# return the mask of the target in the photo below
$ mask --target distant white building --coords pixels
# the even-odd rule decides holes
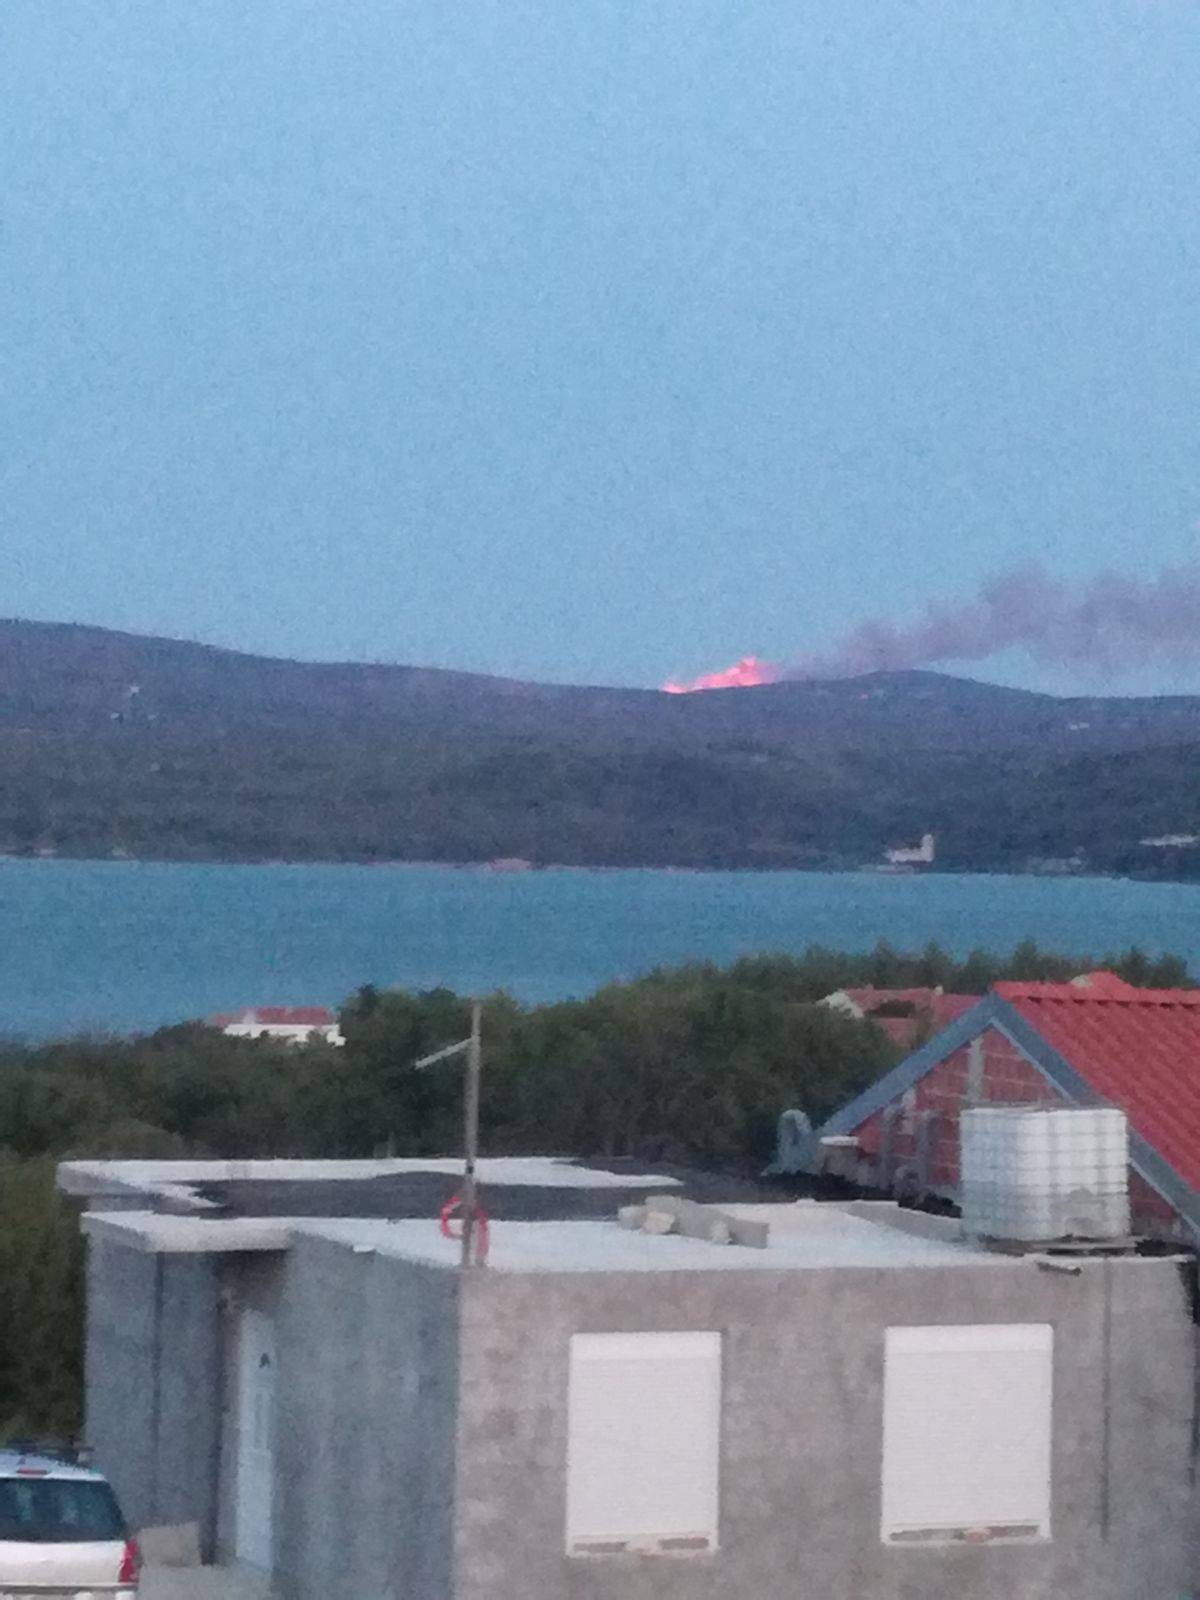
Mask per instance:
[[[219,1029],[228,1036],[253,1039],[265,1038],[296,1045],[320,1042],[342,1047],[345,1043],[336,1015],[330,1008],[318,1006],[261,1006],[246,1008],[237,1012],[217,1015],[210,1019],[210,1025]]]
[[[935,858],[935,836],[927,831],[922,837],[919,845],[915,847],[905,847],[889,849],[884,852],[886,861],[893,865],[931,865]]]

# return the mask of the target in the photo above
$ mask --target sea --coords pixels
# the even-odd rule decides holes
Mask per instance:
[[[312,864],[243,865],[0,860],[0,1034],[37,1040],[73,1032],[137,1032],[250,1004],[338,1003],[363,983],[486,993],[502,988],[531,1003],[586,995],[606,983],[698,957],[723,962],[753,951],[799,952],[812,943],[860,951],[883,939],[904,950],[937,940],[957,956],[977,945],[1004,952],[1028,937],[1053,950],[1096,956],[1136,944],[1151,954],[1178,953],[1200,974],[1200,886],[1105,879],[971,875],[762,873],[557,869],[522,872],[439,866]]]

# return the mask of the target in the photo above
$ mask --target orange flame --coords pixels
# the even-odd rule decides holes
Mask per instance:
[[[670,681],[662,686],[663,692],[671,694],[684,694],[708,690],[755,686],[777,682],[782,674],[779,666],[752,655],[743,658],[727,669],[703,675],[689,682]]]

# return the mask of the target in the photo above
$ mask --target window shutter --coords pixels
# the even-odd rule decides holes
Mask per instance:
[[[713,1548],[717,1544],[721,1337],[718,1333],[581,1334],[571,1338],[567,1483],[567,1546],[576,1553],[636,1548],[679,1549]]]
[[[1050,1528],[1050,1488],[1053,1330],[1041,1324],[889,1328],[886,1335],[882,1493],[882,1537],[892,1542],[942,1538],[1049,1537]]]

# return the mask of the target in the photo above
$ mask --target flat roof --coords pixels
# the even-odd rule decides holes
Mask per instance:
[[[289,1248],[294,1231],[311,1220],[303,1218],[235,1218],[213,1219],[205,1215],[164,1213],[147,1210],[121,1210],[111,1212],[89,1211],[81,1219],[82,1232],[91,1240],[153,1254],[237,1254],[259,1252],[280,1252]]]
[[[650,1272],[854,1268],[911,1268],[964,1265],[1016,1266],[1023,1258],[993,1253],[960,1240],[955,1219],[924,1217],[887,1202],[841,1204],[806,1200],[780,1204],[738,1204],[723,1209],[740,1217],[769,1223],[767,1248],[717,1244],[676,1235],[655,1235],[621,1227],[613,1214],[606,1220],[493,1221],[486,1271],[525,1273]],[[141,1212],[89,1213],[83,1228],[94,1238],[153,1253],[232,1253],[287,1250],[299,1238],[327,1239],[363,1255],[375,1254],[455,1269],[459,1266],[460,1244],[443,1236],[436,1219],[324,1218],[214,1218]]]
[[[236,1218],[435,1218],[461,1185],[462,1157],[355,1161],[149,1162],[66,1162],[58,1168],[58,1183],[63,1192],[88,1199],[95,1211],[108,1199],[118,1208],[193,1214],[213,1220]],[[704,1203],[764,1201],[795,1189],[733,1174],[619,1160],[589,1162],[542,1156],[483,1158],[476,1169],[489,1215],[498,1220],[561,1220],[611,1217],[624,1204],[639,1202],[650,1192],[667,1189]]]
[[[905,1268],[1011,1264],[1015,1260],[950,1239],[925,1237],[853,1214],[834,1203],[801,1201],[786,1205],[743,1205],[731,1208],[739,1216],[769,1222],[770,1232],[767,1248],[716,1244],[675,1234],[656,1235],[621,1227],[616,1221],[511,1222],[492,1229],[486,1271],[548,1273],[796,1270],[842,1268]],[[298,1233],[341,1243],[360,1253],[368,1252],[452,1268],[458,1267],[461,1245],[443,1236],[438,1225],[422,1219],[394,1222],[330,1220],[302,1225]]]

